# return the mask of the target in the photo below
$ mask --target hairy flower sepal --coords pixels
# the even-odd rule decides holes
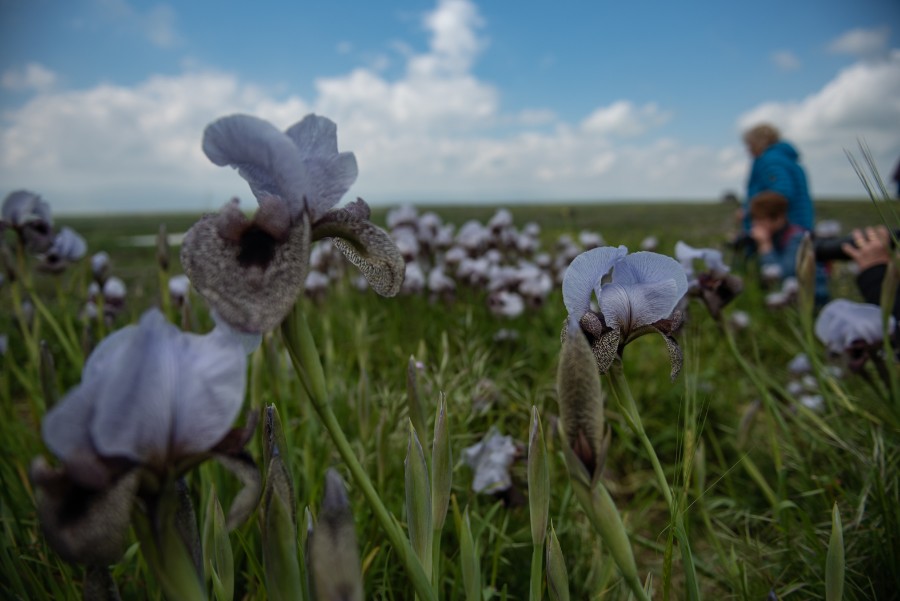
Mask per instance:
[[[596,248],[585,252],[575,258],[566,271],[563,282],[563,297],[569,320],[574,318],[588,337],[600,373],[606,373],[627,344],[640,336],[656,332],[664,338],[670,356],[672,380],[676,378],[681,368],[682,353],[673,335],[683,319],[675,307],[688,290],[687,279],[681,265],[670,257],[649,252],[640,252],[629,255],[625,246]],[[598,311],[591,308],[592,294],[597,298]],[[562,336],[565,340],[568,327],[564,326]]]
[[[406,265],[389,235],[369,222],[369,208],[361,199],[341,209],[332,209],[357,178],[357,166],[353,153],[337,151],[336,124],[323,117],[309,115],[283,133],[266,121],[246,115],[232,115],[213,122],[204,131],[203,150],[215,165],[236,167],[259,202],[259,209],[251,221],[238,208],[238,200],[232,200],[217,214],[205,216],[186,233],[181,252],[182,264],[194,287],[231,326],[247,332],[268,332],[279,325],[303,291],[308,269],[311,242],[324,237],[335,237],[335,245],[361,270],[377,293],[391,297],[399,291]]]

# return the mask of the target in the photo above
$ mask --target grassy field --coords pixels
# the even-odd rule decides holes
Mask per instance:
[[[798,309],[768,310],[754,270],[744,272],[746,289],[725,312],[746,311],[751,326],[727,332],[695,301],[678,337],[685,359],[681,376],[672,384],[666,350],[658,336],[645,336],[626,347],[622,363],[646,430],[676,503],[676,512],[669,509],[652,459],[604,380],[605,418],[613,433],[602,478],[626,527],[640,577],[656,600],[689,598],[692,560],[700,598],[759,599],[822,599],[835,572],[833,511],[841,514],[843,599],[891,599],[900,589],[900,401],[874,380],[848,374],[836,379],[824,348],[808,334]],[[535,589],[529,580],[534,558],[530,521],[527,460],[532,406],[539,412],[548,453],[550,490],[549,515],[566,566],[571,599],[626,599],[631,594],[608,547],[596,533],[573,489],[558,437],[557,368],[565,309],[558,285],[544,304],[509,320],[492,315],[481,290],[460,289],[454,302],[433,302],[421,294],[386,299],[356,290],[347,278],[333,285],[323,302],[302,301],[325,375],[328,400],[353,451],[384,504],[405,530],[411,517],[406,509],[410,357],[419,363],[416,386],[427,424],[420,440],[429,457],[438,400],[445,399],[453,462],[452,499],[436,556],[433,588],[441,599],[471,599],[472,566],[481,579],[475,596],[482,599],[554,598],[549,581]],[[79,383],[79,363],[70,361],[74,346],[82,363],[85,326],[96,339],[104,334],[80,318],[91,270],[84,260],[60,276],[34,273],[30,285],[60,326],[39,312],[29,326],[32,339],[45,339],[57,370],[49,377],[22,340],[20,322],[6,310],[1,327],[9,337],[0,389],[4,458],[0,468],[1,598],[30,600],[82,598],[83,570],[59,559],[40,532],[28,470],[34,456],[50,456],[40,438],[39,422],[51,400]],[[401,555],[335,446],[293,368],[279,332],[273,332],[251,358],[247,409],[275,404],[284,427],[285,461],[294,484],[297,540],[306,540],[305,508],[319,515],[326,469],[335,466],[347,483],[367,599],[413,599],[413,591]],[[507,205],[518,227],[532,220],[541,224],[541,246],[550,252],[561,234],[598,231],[608,244],[636,250],[647,235],[659,238],[658,252],[672,255],[675,242],[722,248],[733,222],[734,206],[698,204]],[[170,270],[160,274],[155,245],[147,245],[162,224],[170,234],[185,231],[196,219],[195,214],[57,218],[86,237],[90,254],[104,249],[111,256],[112,272],[129,286],[128,303],[110,329],[132,323],[160,298],[160,283],[181,270],[174,245],[170,250]],[[276,599],[263,559],[263,518],[257,513],[226,537],[233,557],[234,599]],[[462,450],[480,441],[493,426],[518,442],[510,472],[513,486],[501,494],[475,494]],[[133,533],[127,553],[110,571],[124,599],[164,598],[157,575]],[[212,489],[226,508],[240,487],[235,478],[209,461],[189,474],[188,484],[203,526]],[[840,220],[845,231],[881,220],[871,201],[818,203],[817,218]],[[812,358],[811,380],[823,402],[820,409],[808,409],[788,389],[790,360],[800,351]],[[497,206],[428,207],[450,223],[490,219]],[[832,295],[858,299],[851,273],[839,263],[831,271]],[[201,298],[193,296],[193,323],[203,332],[212,324]],[[9,279],[0,290],[5,307],[23,301]],[[247,446],[261,465],[264,447],[261,427]],[[383,225],[386,209],[373,209],[373,221]]]

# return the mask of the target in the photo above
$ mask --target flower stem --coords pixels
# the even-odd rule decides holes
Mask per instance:
[[[358,460],[329,403],[322,395],[324,384],[322,380],[321,365],[306,365],[319,360],[308,323],[298,304],[283,325],[283,337],[290,354],[292,362],[316,412],[357,484],[360,488],[375,515],[407,569],[407,574],[418,598],[423,601],[436,601],[436,596],[421,564],[408,541],[388,511]]]
[[[673,520],[672,525],[675,529],[675,536],[678,540],[681,553],[685,578],[686,591],[689,599],[699,599],[699,589],[689,540],[684,524],[682,511],[678,508],[657,453],[644,429],[636,403],[628,385],[621,361],[616,360],[607,373],[607,377],[613,391],[623,409],[626,419],[634,434],[638,436],[649,458]]]

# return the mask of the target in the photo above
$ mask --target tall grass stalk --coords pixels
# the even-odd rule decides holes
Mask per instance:
[[[309,397],[311,404],[369,505],[394,547],[406,568],[408,577],[419,599],[424,601],[435,599],[431,584],[415,553],[386,508],[355,454],[329,403],[321,364],[301,303],[297,304],[282,326],[285,344],[290,354],[292,362]]]

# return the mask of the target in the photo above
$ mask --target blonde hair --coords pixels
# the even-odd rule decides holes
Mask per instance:
[[[787,214],[788,204],[787,198],[781,194],[773,191],[763,191],[752,198],[750,204],[750,214],[752,219],[777,219]]]
[[[780,140],[780,132],[776,127],[768,123],[761,123],[745,131],[743,135],[743,139],[746,144],[752,148],[757,148],[761,151],[776,143]]]

